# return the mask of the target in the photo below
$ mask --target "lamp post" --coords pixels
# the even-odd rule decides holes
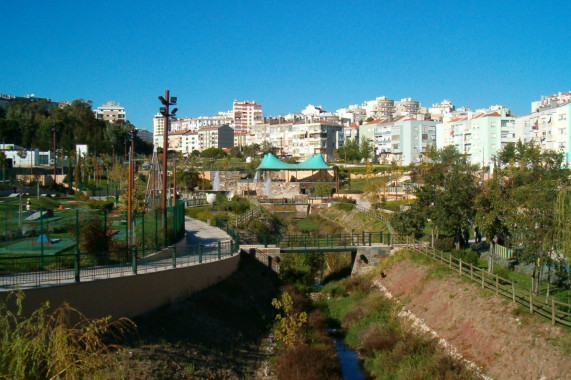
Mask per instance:
[[[134,159],[134,142],[135,130],[132,124],[131,129],[129,134],[129,138],[131,141],[131,145],[129,153],[129,160],[128,183],[128,226],[129,230],[132,230],[132,201],[134,186],[134,167],[133,163]],[[132,232],[129,236],[132,237]]]
[[[53,159],[54,161],[53,166],[54,180],[54,184],[56,181],[56,127],[54,122],[52,122],[52,129],[51,127],[53,134]]]
[[[162,185],[162,209],[165,238],[166,240],[167,232],[167,208],[166,204],[167,194],[167,167],[168,141],[169,121],[170,117],[173,117],[178,109],[176,108],[169,112],[169,105],[175,105],[177,101],[177,97],[170,97],[170,93],[169,90],[165,90],[165,96],[159,96],[158,99],[164,107],[160,107],[160,113],[164,116],[163,135],[163,162]]]

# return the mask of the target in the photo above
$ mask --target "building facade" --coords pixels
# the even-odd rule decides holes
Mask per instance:
[[[234,121],[233,124],[235,133],[241,133],[245,132],[248,133],[251,127],[262,124],[263,123],[262,114],[262,105],[258,104],[254,101],[236,101],[236,99],[233,103],[233,117]]]
[[[437,121],[419,120],[410,117],[400,116],[393,120],[387,119],[377,122],[372,129],[373,135],[372,142],[375,150],[375,154],[381,163],[390,163],[394,162],[400,165],[407,165],[421,163],[429,145],[436,145],[436,133]]]
[[[440,148],[450,145],[455,146],[459,152],[467,154],[472,165],[488,166],[492,164],[495,156],[510,142],[516,142],[516,136],[515,117],[511,116],[508,109],[496,106],[493,109],[481,110],[474,114],[467,116],[444,121],[442,125],[442,142]]]
[[[126,121],[126,115],[125,110],[118,102],[116,105],[114,101],[108,101],[106,104],[96,108],[94,111],[95,119],[107,121],[113,123],[117,121]]]
[[[163,135],[164,131],[165,117],[158,112],[153,118],[153,143],[156,148],[163,148],[163,143],[164,139]],[[172,123],[176,121],[176,117],[172,116],[169,121],[169,134],[171,131]]]
[[[571,145],[571,97],[568,103],[554,107],[539,107],[532,104],[532,109],[538,110],[529,114],[520,116],[515,120],[516,130],[516,138],[524,142],[533,141],[541,146],[542,151],[551,150],[564,154],[564,163],[571,163],[570,149]],[[552,105],[560,104],[552,101]]]
[[[339,147],[343,145],[343,125],[326,121],[307,122],[303,121],[297,121],[292,123],[270,124],[259,125],[254,127],[251,131],[248,138],[248,143],[252,144],[256,143],[260,145],[269,144],[280,149],[278,155],[305,159],[312,155],[321,153],[326,161],[332,160],[335,156],[335,152]]]
[[[224,125],[222,126],[214,126],[204,127],[199,129],[197,134],[199,147],[199,152],[209,148],[231,149],[234,145],[234,130],[228,125]]]

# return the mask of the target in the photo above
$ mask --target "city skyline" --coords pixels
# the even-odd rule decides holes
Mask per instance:
[[[19,96],[31,94],[56,100],[91,99],[93,109],[113,100],[125,108],[128,118],[136,127],[152,130],[152,119],[161,105],[157,99],[167,89],[178,98],[179,117],[207,115],[231,109],[233,99],[255,101],[263,105],[264,117],[300,112],[308,104],[322,105],[325,110],[332,111],[384,95],[393,100],[410,97],[428,107],[447,98],[458,107],[482,108],[497,104],[505,105],[516,115],[529,114],[531,102],[543,96],[570,90],[571,77],[565,64],[570,58],[570,36],[566,32],[566,16],[571,8],[567,2],[557,1],[544,5],[533,2],[464,2],[459,5],[441,2],[378,3],[308,2],[227,4],[222,2],[195,3],[190,6],[181,1],[171,2],[169,8],[148,1],[119,3],[67,4],[59,7],[51,3],[38,3],[31,9],[12,3],[5,3],[2,21],[6,31],[1,38],[4,58],[0,64],[0,92]]]

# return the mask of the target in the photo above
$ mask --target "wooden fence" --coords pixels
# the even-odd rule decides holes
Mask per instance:
[[[536,313],[551,320],[553,325],[557,323],[571,327],[571,304],[561,302],[556,300],[552,297],[549,299],[538,295],[534,295],[531,290],[523,289],[513,282],[496,274],[490,274],[484,269],[478,268],[455,257],[450,254],[434,249],[424,244],[409,237],[395,236],[393,238],[393,244],[400,244],[405,245],[411,250],[422,254],[442,265],[448,266],[451,270],[458,271],[459,274],[479,284],[484,289],[492,290],[495,294],[503,296],[529,309],[531,314]]]

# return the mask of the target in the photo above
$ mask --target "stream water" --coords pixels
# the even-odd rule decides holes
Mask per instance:
[[[367,379],[363,373],[359,365],[359,360],[357,352],[348,348],[344,345],[342,337],[339,336],[339,329],[330,329],[328,333],[332,334],[336,342],[336,349],[340,365],[341,363],[341,370],[343,379],[348,380],[365,380]]]

